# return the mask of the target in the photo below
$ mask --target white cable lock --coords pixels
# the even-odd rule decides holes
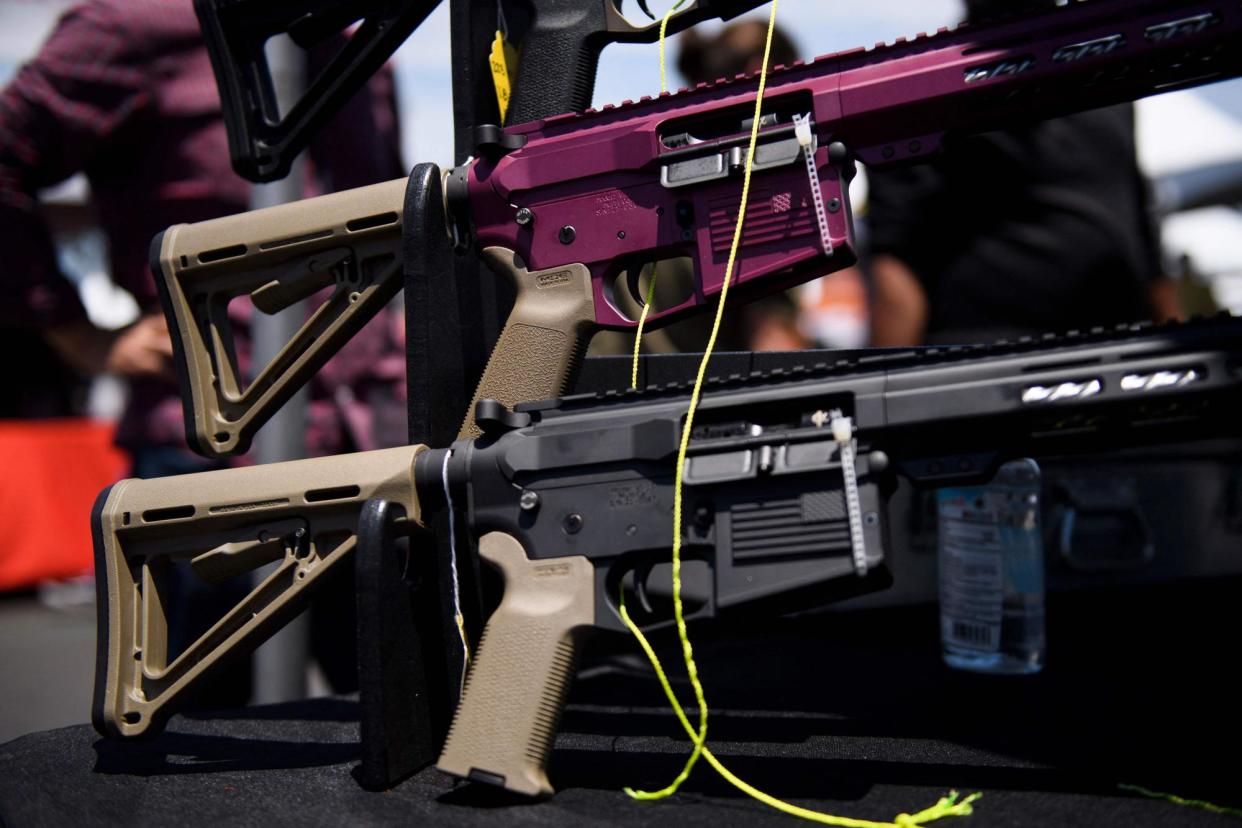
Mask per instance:
[[[834,409],[829,412],[830,424],[834,440],[838,443],[839,447],[854,567],[858,576],[865,576],[868,570],[861,512],[861,507],[857,484],[855,457],[856,446],[853,435],[854,430],[852,418],[844,416],[840,409]]]
[[[808,174],[808,181],[824,254],[831,257],[833,253],[826,211],[814,158],[816,144],[812,129],[811,115],[792,115],[795,128],[795,136],[801,148]]]

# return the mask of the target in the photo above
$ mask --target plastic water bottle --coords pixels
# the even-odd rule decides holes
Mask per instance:
[[[949,666],[970,671],[1001,674],[1032,674],[1042,669],[1045,652],[1044,613],[1044,561],[1040,518],[1040,470],[1035,460],[1025,459],[1005,463],[988,485],[942,489],[938,492],[940,621],[943,658]]]

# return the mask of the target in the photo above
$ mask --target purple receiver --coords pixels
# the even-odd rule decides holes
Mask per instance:
[[[741,293],[753,296],[781,289],[855,262],[847,185],[854,157],[870,165],[904,162],[933,152],[947,133],[976,131],[1093,108],[1242,73],[1242,4],[1217,0],[1088,0],[1008,23],[958,28],[820,58],[807,64],[773,68],[768,79],[746,223],[733,279]],[[649,321],[669,321],[713,300],[721,289],[740,196],[742,159],[748,140],[758,79],[751,75],[603,108],[514,126],[503,131],[501,143],[471,166],[468,183],[471,218],[480,247],[499,246],[516,251],[531,271],[583,263],[593,274],[596,322],[607,329],[635,326],[612,296],[617,275],[632,265],[687,255],[695,264],[695,289],[683,303],[651,313]],[[794,137],[793,116],[810,115],[816,143],[814,165],[827,221],[827,246],[820,231],[807,166]]]

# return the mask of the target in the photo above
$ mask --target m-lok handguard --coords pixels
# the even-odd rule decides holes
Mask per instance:
[[[362,505],[371,498],[383,498],[403,511],[406,519],[417,524],[421,516],[413,482],[414,463],[424,447],[410,446],[363,453],[199,473],[149,480],[125,479],[101,492],[92,515],[98,607],[97,654],[92,720],[97,731],[106,736],[130,737],[158,731],[175,708],[177,699],[226,657],[249,653],[303,608],[306,592],[355,548]],[[166,606],[175,568],[188,566],[189,576],[210,584],[220,584],[274,562],[278,566],[237,605],[179,653],[170,652]]]
[[[245,452],[258,428],[399,291],[402,285],[402,215],[407,181],[398,180],[193,224],[174,225],[154,239],[152,249],[152,266],[178,362],[188,441],[197,452],[212,458]],[[253,381],[245,385],[239,371],[230,306],[236,297],[248,296],[257,311],[274,314],[327,288],[332,291],[270,364],[256,367]]]

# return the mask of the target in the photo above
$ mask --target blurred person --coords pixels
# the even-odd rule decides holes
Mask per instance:
[[[765,20],[747,19],[725,25],[714,37],[704,37],[698,28],[691,27],[679,36],[676,66],[689,83],[711,82],[721,78],[733,79],[737,74],[758,72],[761,68],[768,25]],[[799,51],[793,39],[778,25],[773,31],[769,69],[778,65],[790,65],[799,59]]]
[[[797,327],[808,340],[823,348],[863,348],[869,343],[869,311],[867,290],[858,267],[852,266],[806,283],[794,290],[798,303]],[[864,238],[860,232],[856,237],[862,243]]]
[[[171,224],[200,221],[248,209],[251,185],[231,170],[218,93],[191,0],[93,0],[68,9],[38,53],[0,94],[0,237],[8,253],[0,277],[8,301],[0,309],[0,327],[39,332],[64,359],[85,374],[107,371],[130,379],[131,399],[118,427],[118,442],[132,454],[139,477],[201,469],[202,461],[187,452],[171,344],[148,263],[150,239]],[[80,171],[87,176],[98,221],[108,240],[111,278],[135,297],[143,316],[120,332],[101,331],[88,321],[74,286],[59,272],[50,235],[38,208],[36,193]],[[308,195],[360,186],[402,176],[391,74],[382,74],[324,129],[308,153]],[[398,392],[404,374],[380,358],[387,352],[404,357],[389,328],[377,321],[316,379],[308,427],[308,452],[318,455],[350,450],[359,439],[368,444],[392,441],[355,434],[362,418],[344,416],[335,388],[355,385],[355,399],[367,398],[375,381]]]
[[[133,476],[152,477],[203,470],[214,465],[188,451],[171,342],[148,261],[151,238],[172,224],[204,220],[248,210],[252,185],[232,171],[218,91],[191,0],[89,0],[67,10],[39,50],[0,94],[0,242],[7,255],[0,269],[0,327],[9,336],[38,334],[80,374],[115,373],[128,379],[131,397],[117,428],[117,442],[131,454]],[[313,380],[307,420],[307,452],[319,456],[405,442],[405,376],[403,332],[396,314],[383,313],[355,337]],[[50,233],[38,207],[36,193],[79,172],[86,174],[99,224],[107,237],[111,278],[134,296],[142,314],[136,322],[117,332],[99,330],[89,322],[74,286],[59,271]],[[323,128],[306,155],[308,195],[357,187],[402,176],[392,73],[382,72]],[[348,634],[322,652],[320,662],[334,687],[347,688],[356,682]],[[353,590],[348,586],[333,591],[339,613],[352,617]],[[248,344],[239,330],[239,358],[245,363]],[[204,619],[180,618],[186,629],[201,626]],[[202,614],[219,616],[215,606]]]
[[[1158,232],[1147,202],[1148,190],[1136,158],[1133,105],[1125,104],[983,134],[949,138],[941,153],[921,164],[869,170],[869,264],[872,281],[872,344],[879,346],[974,342],[1151,319],[1162,321],[1180,315],[1175,283],[1164,274]],[[967,0],[968,19],[973,22],[1005,14],[1029,13],[1057,6],[1055,0]]]

